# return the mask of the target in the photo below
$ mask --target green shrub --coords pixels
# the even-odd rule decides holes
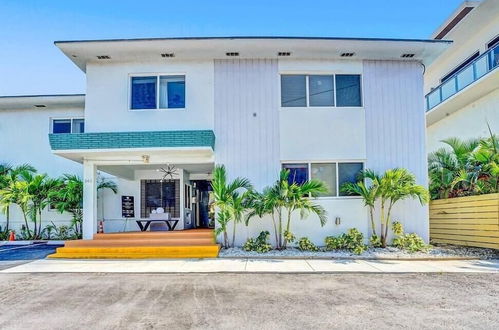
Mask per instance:
[[[309,238],[305,237],[301,237],[298,242],[298,246],[299,250],[304,251],[315,251],[313,252],[319,251],[319,249],[315,244],[311,242]]]
[[[392,230],[395,235],[399,236],[403,234],[404,233],[404,229],[402,224],[400,222],[394,221],[396,222],[392,222]]]
[[[424,241],[421,237],[414,233],[408,234],[403,234],[393,240],[393,246],[394,246],[400,249],[405,250],[411,253],[422,251],[427,251],[430,247]]]
[[[292,233],[289,231],[284,231],[284,234],[283,235],[285,239],[288,243],[291,243],[295,241],[296,239],[296,238],[293,233]]]
[[[246,251],[254,251],[260,253],[264,253],[269,251],[273,248],[272,247],[267,241],[270,235],[271,234],[267,231],[262,231],[257,238],[250,238],[244,243],[243,248]]]
[[[350,228],[347,232],[335,237],[336,236],[329,236],[325,238],[326,249],[329,250],[346,249],[356,254],[360,254],[364,252],[366,248],[364,244],[364,238],[362,233],[355,228]]]
[[[370,241],[370,245],[375,248],[379,248],[383,246],[382,245],[381,238],[380,237],[376,235],[372,235],[369,240]]]

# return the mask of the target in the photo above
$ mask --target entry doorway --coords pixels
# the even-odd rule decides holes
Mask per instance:
[[[211,199],[211,190],[212,192],[211,182],[207,180],[191,180],[192,190],[192,215],[194,222],[194,228],[214,228],[214,214],[212,206],[213,202]]]

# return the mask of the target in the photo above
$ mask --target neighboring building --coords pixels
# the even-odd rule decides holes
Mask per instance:
[[[339,234],[354,226],[368,235],[368,215],[361,198],[342,195],[339,191],[340,184],[354,179],[359,170],[367,168],[381,172],[389,168],[404,167],[416,175],[419,184],[427,185],[423,80],[423,65],[427,66],[447,48],[450,42],[438,40],[353,39],[340,38],[235,37],[231,38],[182,38],[56,42],[56,46],[87,75],[87,96],[33,97],[0,97],[0,160],[12,163],[31,163],[41,171],[54,176],[69,172],[84,175],[84,238],[90,238],[97,231],[97,219],[105,219],[106,231],[138,230],[133,219],[147,218],[155,207],[161,206],[180,220],[177,229],[209,226],[208,201],[209,181],[215,164],[224,164],[231,178],[238,176],[248,177],[257,189],[273,184],[281,168],[290,168],[297,180],[322,179],[330,188],[330,193],[316,200],[328,211],[329,222],[322,229],[315,215],[304,221],[294,220],[292,231],[299,237],[305,236],[322,245],[325,236]],[[428,209],[415,201],[403,201],[393,211],[394,219],[403,222],[407,231],[417,233],[428,240]],[[97,171],[115,176],[119,187],[118,195],[107,192],[97,200],[96,187]],[[249,227],[239,226],[238,244],[270,227],[270,223],[254,220]],[[131,221],[124,221],[121,196],[134,196],[134,216]]]
[[[466,1],[431,35],[434,40],[445,39],[452,40],[453,44],[436,60],[426,68],[425,79],[425,90],[427,105],[427,143],[428,153],[445,146],[439,141],[451,137],[465,139],[489,136],[488,123],[495,134],[499,133],[499,64],[499,0],[485,0],[480,2],[472,1]]]

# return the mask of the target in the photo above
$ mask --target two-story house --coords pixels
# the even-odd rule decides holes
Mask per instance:
[[[105,220],[105,231],[126,231],[139,230],[133,220],[150,217],[159,206],[179,220],[175,230],[207,227],[214,223],[209,208],[210,179],[215,164],[225,164],[230,177],[247,177],[258,190],[274,183],[281,168],[289,168],[297,180],[320,179],[329,187],[329,192],[316,200],[328,211],[328,222],[323,228],[315,217],[293,223],[293,232],[300,237],[306,236],[322,246],[325,236],[341,233],[354,226],[368,235],[368,213],[361,198],[343,195],[339,188],[343,183],[354,180],[359,171],[367,168],[381,172],[390,168],[403,167],[415,174],[419,184],[427,185],[423,72],[449,45],[448,41],[440,40],[262,37],[171,38],[116,40],[62,41],[54,44],[87,75],[86,95],[13,97],[0,97],[0,160],[12,163],[31,163],[42,172],[57,175],[67,172],[81,174],[84,180],[84,238],[90,239],[97,230],[99,220]],[[393,212],[394,218],[403,223],[407,231],[417,233],[428,241],[428,208],[410,200],[399,203]],[[271,230],[270,221],[253,221],[249,227],[240,226],[237,239],[239,244],[263,230]],[[98,197],[96,187],[98,173],[114,176],[118,184],[119,194],[107,192]],[[132,203],[123,213],[123,202]]]
[[[444,147],[442,140],[454,137],[465,139],[486,137],[490,135],[488,125],[495,134],[499,131],[499,1],[493,0],[464,1],[432,35],[433,40],[439,40],[443,39],[452,40],[453,44],[436,60],[426,68],[425,79],[425,86],[427,114],[427,133],[428,153]]]

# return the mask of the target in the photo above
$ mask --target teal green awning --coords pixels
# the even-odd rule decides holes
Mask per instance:
[[[148,148],[168,148],[211,147],[214,151],[215,137],[213,130],[183,130],[181,131],[145,131],[123,132],[76,133],[49,134],[49,139],[52,150],[77,150],[100,149]]]

